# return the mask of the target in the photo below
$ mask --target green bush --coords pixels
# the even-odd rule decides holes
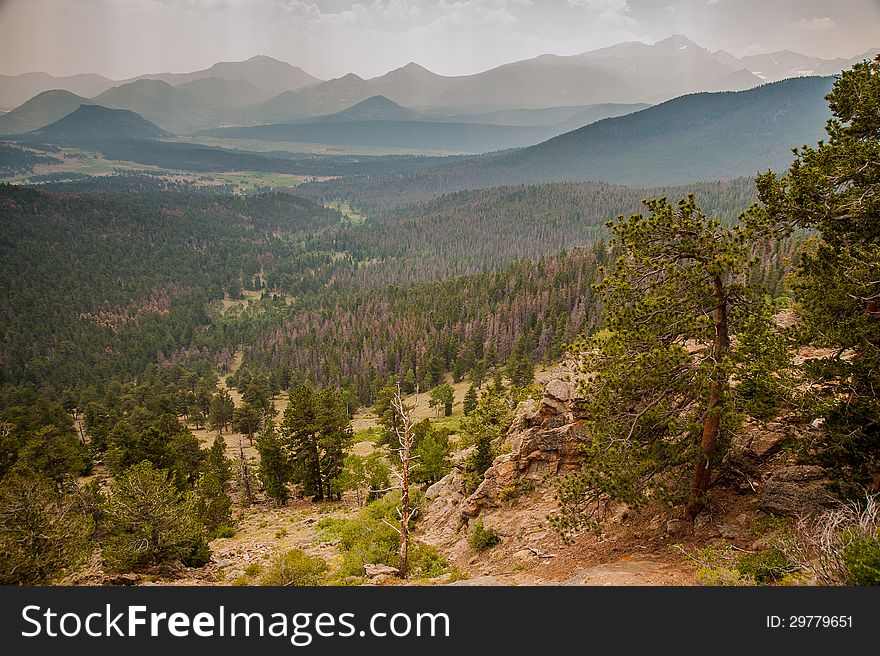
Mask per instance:
[[[58,493],[51,482],[39,476],[15,472],[7,477],[0,486],[0,585],[39,585],[53,582],[84,559],[91,547],[92,521],[81,514],[75,497]]]
[[[207,541],[203,535],[194,541],[189,551],[182,556],[181,561],[186,567],[200,567],[206,565],[211,559],[211,552]]]
[[[155,468],[150,462],[145,461],[127,469],[111,486],[111,493],[103,508],[107,536],[102,551],[105,562],[112,568],[121,571],[130,571],[151,565],[179,561],[189,566],[204,565],[210,558],[204,527],[199,520],[196,500],[193,496],[180,491],[167,471]]]
[[[325,561],[320,558],[309,555],[298,549],[293,549],[278,556],[272,563],[261,579],[261,584],[265,586],[315,586],[323,584],[326,580],[327,565]]]
[[[449,569],[449,564],[445,556],[433,547],[423,543],[416,543],[410,547],[409,556],[409,574],[417,578],[434,578],[446,573]]]
[[[880,585],[880,534],[872,537],[857,537],[844,548],[842,556],[843,562],[846,569],[846,583],[850,585],[867,586]]]
[[[492,548],[500,544],[501,539],[497,532],[493,529],[484,527],[482,521],[477,521],[472,532],[468,537],[468,544],[476,551],[481,552]]]
[[[366,505],[353,518],[329,518],[319,521],[318,526],[328,539],[339,540],[339,547],[343,554],[343,561],[336,573],[337,579],[344,580],[348,577],[363,577],[365,564],[382,564],[397,567],[399,535],[387,522],[395,524],[400,494],[396,491]],[[414,541],[410,543],[408,570],[415,577],[432,578],[448,571],[449,566],[444,557],[432,547]],[[422,492],[411,490],[411,501],[414,507],[419,508],[423,501]]]
[[[220,538],[230,538],[234,536],[237,530],[232,526],[226,525],[221,525],[216,529],[215,533],[215,537]]]
[[[779,582],[788,575],[794,572],[798,569],[778,547],[773,547],[765,551],[753,554],[745,554],[738,559],[736,569],[742,577],[751,579],[759,584],[763,584]]]
[[[262,565],[259,563],[251,563],[244,568],[244,574],[249,577],[254,577],[258,575],[262,572]]]

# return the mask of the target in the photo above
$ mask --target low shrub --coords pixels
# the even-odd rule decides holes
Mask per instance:
[[[865,586],[873,586],[880,585],[880,534],[868,537],[860,536],[855,538],[843,549],[842,558],[846,571],[846,583],[850,585]]]
[[[298,549],[293,549],[276,557],[264,574],[260,582],[265,586],[315,586],[325,584],[328,567],[323,559],[309,555]]]
[[[221,525],[216,529],[215,534],[215,538],[230,538],[234,536],[237,530],[233,527],[228,525]]]
[[[765,551],[752,554],[745,554],[739,557],[736,568],[740,575],[759,584],[778,583],[798,569],[796,565],[789,560],[781,549],[775,546]]]
[[[473,530],[468,537],[468,544],[476,551],[481,552],[492,548],[500,544],[501,539],[497,532],[491,528],[485,528],[482,521],[477,521],[474,526]]]

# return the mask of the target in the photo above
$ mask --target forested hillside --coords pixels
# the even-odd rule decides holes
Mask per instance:
[[[4,337],[0,355],[2,382],[48,385],[58,391],[67,386],[138,375],[147,365],[171,358],[176,352],[203,349],[210,355],[236,346],[219,335],[209,338],[200,330],[210,322],[209,301],[239,296],[242,283],[260,271],[263,261],[283,254],[284,242],[277,235],[309,234],[339,220],[338,213],[291,196],[273,195],[242,199],[230,197],[166,193],[91,196],[51,193],[2,185],[0,192],[3,232],[0,248],[0,278],[3,286],[0,325]]]

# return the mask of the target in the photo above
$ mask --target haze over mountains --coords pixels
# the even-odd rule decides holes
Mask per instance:
[[[412,63],[368,81],[352,74],[321,82],[298,68],[266,57],[215,65],[202,71],[153,75],[112,85],[91,98],[62,89],[44,90],[0,118],[0,130],[13,142],[92,148],[108,160],[133,162],[168,169],[198,171],[246,171],[333,176],[345,166],[344,178],[297,191],[329,200],[340,197],[364,200],[404,183],[409,197],[422,198],[457,190],[507,184],[593,180],[630,185],[676,184],[753,175],[758,170],[783,169],[790,160],[791,144],[813,143],[822,137],[832,76],[850,63],[841,59],[823,60],[787,52],[741,58],[701,47],[680,35],[652,44],[626,43],[569,57],[546,55],[468,76],[443,77]],[[337,153],[401,154],[465,154],[473,157],[422,161],[416,170],[392,163],[384,175],[359,179],[358,162],[306,163],[300,156],[311,148]],[[75,83],[95,85],[102,81],[80,76]],[[186,134],[174,144],[166,138]]]
[[[792,144],[813,144],[824,136],[823,126],[830,115],[825,97],[833,85],[832,77],[810,77],[785,80],[744,91],[689,94],[621,117],[605,119],[526,148],[500,153],[491,153],[438,166],[416,173],[382,177],[342,178],[318,184],[304,184],[295,191],[316,199],[348,198],[363,206],[389,207],[424,200],[457,191],[508,185],[587,180],[634,186],[652,186],[729,179],[771,169],[782,172],[790,163]]]
[[[0,118],[0,133],[22,133],[48,124],[73,110],[77,98],[56,92],[67,91],[90,103],[134,111],[166,130],[182,134],[215,127],[287,123],[342,112],[377,95],[436,120],[497,124],[556,125],[572,116],[548,124],[546,116],[522,114],[520,124],[491,116],[496,111],[574,107],[573,114],[588,106],[611,103],[655,103],[696,91],[741,90],[789,77],[833,74],[865,57],[825,60],[787,51],[739,58],[722,51],[710,51],[677,34],[651,45],[635,41],[571,56],[544,55],[471,75],[450,77],[438,75],[413,62],[370,80],[351,74],[323,82],[297,67],[261,55],[242,62],[221,62],[199,72],[146,74],[133,80],[115,81],[92,74],[58,78],[42,73],[0,77],[0,106],[12,109]]]

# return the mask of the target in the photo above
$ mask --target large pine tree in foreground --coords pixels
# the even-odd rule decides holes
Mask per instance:
[[[610,224],[618,257],[615,266],[595,288],[601,298],[606,329],[573,345],[582,375],[579,381],[590,439],[584,450],[582,471],[563,480],[558,489],[561,513],[552,520],[565,535],[598,523],[609,501],[620,501],[636,508],[652,497],[685,504],[685,516],[691,520],[702,508],[713,470],[724,454],[742,397],[731,381],[745,381],[751,373],[767,371],[754,366],[756,359],[778,354],[785,346],[773,335],[772,318],[756,292],[745,285],[751,263],[750,244],[757,235],[748,225],[727,226],[704,215],[690,196],[675,206],[663,199],[645,201],[651,215],[637,214]],[[768,391],[774,387],[765,381],[743,389]],[[761,353],[751,347],[762,344]],[[763,348],[777,343],[778,349]]]

